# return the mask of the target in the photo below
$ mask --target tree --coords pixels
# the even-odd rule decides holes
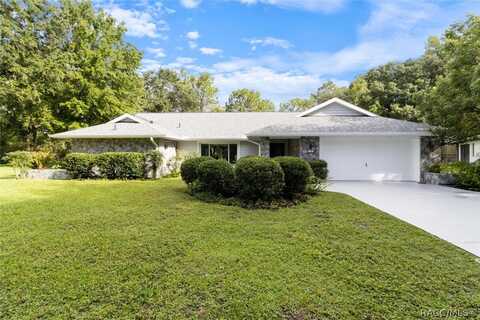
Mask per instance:
[[[217,95],[218,89],[214,86],[212,76],[206,72],[199,75],[192,75],[183,70],[178,71],[170,69],[160,69],[156,72],[147,72],[143,74],[144,79],[146,99],[145,110],[153,112],[195,112],[208,111],[215,108],[218,104],[217,99]]]
[[[137,111],[142,103],[143,87],[141,79],[136,72],[140,64],[141,54],[138,50],[123,40],[125,29],[102,11],[96,11],[90,2],[68,0],[58,1],[38,0],[12,1],[0,2],[0,117],[4,118],[4,129],[8,136],[23,142],[25,148],[32,148],[42,143],[49,133],[102,123],[122,113]]]
[[[307,99],[298,98],[294,98],[285,103],[281,103],[280,106],[280,110],[278,111],[285,112],[297,112],[304,111],[314,106],[315,105],[315,101],[311,98]]]
[[[274,111],[274,104],[270,101],[262,98],[259,92],[247,89],[240,89],[232,92],[229,97],[225,106],[225,110],[228,112],[263,112]]]
[[[429,92],[422,106],[422,110],[426,120],[435,127],[435,131],[440,137],[449,142],[461,142],[472,139],[477,139],[480,134],[480,67],[478,61],[480,54],[480,16],[470,16],[464,23],[454,24],[444,33],[444,41],[441,55],[446,62],[444,66],[444,75],[438,78],[434,86]]]
[[[311,95],[311,100],[313,100],[313,105],[317,105],[322,103],[330,99],[335,97],[347,100],[349,99],[348,94],[348,87],[340,87],[336,85],[333,81],[327,81],[319,88],[318,88],[316,92]]]

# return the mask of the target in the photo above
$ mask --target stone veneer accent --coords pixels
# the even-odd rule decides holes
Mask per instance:
[[[154,145],[149,139],[73,139],[71,148],[72,152],[89,153],[117,152],[145,152],[156,149]]]
[[[300,157],[308,161],[313,160],[318,160],[319,158],[319,137],[301,137],[300,140],[300,151],[299,153]]]
[[[442,145],[432,137],[421,137],[420,144],[420,180],[421,184],[426,182],[425,178],[426,168],[432,164],[435,156],[432,152]]]
[[[263,157],[270,157],[270,140],[269,138],[261,137],[257,137],[249,139],[260,144],[260,155]]]

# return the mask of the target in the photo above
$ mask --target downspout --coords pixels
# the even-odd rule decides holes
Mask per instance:
[[[247,139],[247,141],[254,144],[258,146],[258,156],[261,156],[261,144],[251,140]]]
[[[159,150],[159,146],[155,141],[153,137],[150,137],[150,140],[154,146],[155,146],[157,151],[159,151],[158,148]]]

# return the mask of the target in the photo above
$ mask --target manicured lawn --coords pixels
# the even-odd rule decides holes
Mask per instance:
[[[423,311],[448,308],[464,310],[480,306],[480,264],[475,257],[445,242],[342,194],[325,193],[297,207],[275,211],[252,211],[199,202],[186,194],[184,184],[179,179],[165,179],[158,181],[19,181],[5,178],[10,172],[8,168],[0,167],[0,220],[0,318],[9,319],[53,318],[58,319],[208,318],[213,319],[420,319]]]

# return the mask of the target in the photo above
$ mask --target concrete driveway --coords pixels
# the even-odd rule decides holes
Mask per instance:
[[[330,182],[329,191],[345,193],[366,203],[454,244],[480,257],[480,192],[473,192],[442,186],[428,185],[406,182]]]

